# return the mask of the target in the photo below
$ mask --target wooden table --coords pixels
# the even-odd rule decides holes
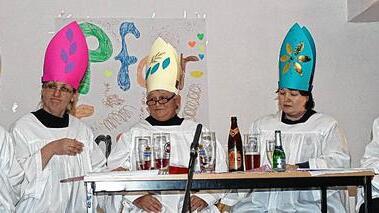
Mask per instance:
[[[270,188],[290,188],[291,190],[300,189],[313,189],[317,188],[321,190],[321,212],[327,212],[327,188],[338,186],[363,186],[364,190],[365,212],[371,212],[372,193],[371,188],[371,180],[375,174],[372,170],[344,170],[343,173],[337,169],[335,172],[329,171],[325,174],[312,176],[310,172],[306,171],[276,172],[252,172],[230,173],[206,174],[194,174],[192,186],[192,190],[229,189],[247,189]],[[132,176],[126,172],[114,172],[110,173],[93,173],[84,177],[87,191],[87,204],[88,212],[96,212],[93,203],[93,196],[98,193],[115,193],[126,192],[149,191],[156,191],[185,190],[187,175],[157,175],[135,174]]]

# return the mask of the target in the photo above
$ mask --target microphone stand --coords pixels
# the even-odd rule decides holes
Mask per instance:
[[[198,143],[201,131],[202,125],[200,124],[198,124],[195,134],[194,140],[192,144],[191,145],[190,157],[189,164],[188,168],[189,168],[187,181],[185,191],[185,195],[183,204],[182,209],[182,213],[186,213],[188,210],[191,211],[191,208],[190,193],[192,185],[194,168],[196,159],[198,154],[198,147],[199,143]]]

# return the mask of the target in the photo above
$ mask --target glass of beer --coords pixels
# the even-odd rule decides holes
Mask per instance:
[[[272,168],[273,160],[273,153],[275,149],[275,140],[266,140],[266,156],[271,168]]]
[[[151,142],[151,137],[149,136],[139,136],[135,138],[137,147],[137,154],[138,152],[137,159],[137,169],[140,170],[149,170],[153,169],[154,166],[152,160],[153,154],[153,148]]]
[[[155,168],[158,169],[163,170],[167,170],[169,165],[170,153],[170,133],[166,133],[161,132],[157,133],[153,133],[153,138],[154,156]]]
[[[250,171],[256,168],[259,168],[260,166],[260,150],[259,141],[258,139],[259,135],[257,134],[244,134],[244,151],[245,167],[245,171]]]
[[[215,167],[216,147],[216,143],[215,132],[202,132],[201,137],[199,144],[198,154],[199,158],[200,169],[201,173],[210,173],[214,171]]]

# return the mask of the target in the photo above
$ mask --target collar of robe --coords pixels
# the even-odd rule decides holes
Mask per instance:
[[[170,119],[166,121],[159,121],[155,119],[151,116],[147,117],[145,120],[151,124],[153,126],[177,126],[181,125],[184,119],[185,118],[180,118],[176,115]]]
[[[63,128],[68,127],[69,123],[69,116],[66,112],[62,118],[60,117],[55,116],[49,113],[43,109],[42,108],[32,113],[45,127],[50,128]]]
[[[311,109],[309,110],[307,110],[305,114],[299,119],[294,121],[292,120],[288,120],[290,119],[285,118],[285,113],[282,113],[281,122],[282,122],[286,124],[292,125],[301,123],[305,123],[312,115],[316,113],[317,112]]]

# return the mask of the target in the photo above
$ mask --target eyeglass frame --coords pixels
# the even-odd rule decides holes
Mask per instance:
[[[155,100],[152,98],[146,101],[146,105],[151,106],[153,106],[157,104],[157,103],[161,104],[165,104],[169,102],[171,100],[177,95],[175,94],[172,95],[172,96],[168,98],[166,97],[159,97],[159,99],[157,100]],[[148,103],[150,102],[151,104]]]
[[[59,86],[54,82],[43,82],[42,87],[42,88],[47,89],[51,91],[57,91],[57,90],[61,92],[63,94],[71,94],[75,92],[77,90],[73,89],[70,89],[66,87],[66,85]]]

